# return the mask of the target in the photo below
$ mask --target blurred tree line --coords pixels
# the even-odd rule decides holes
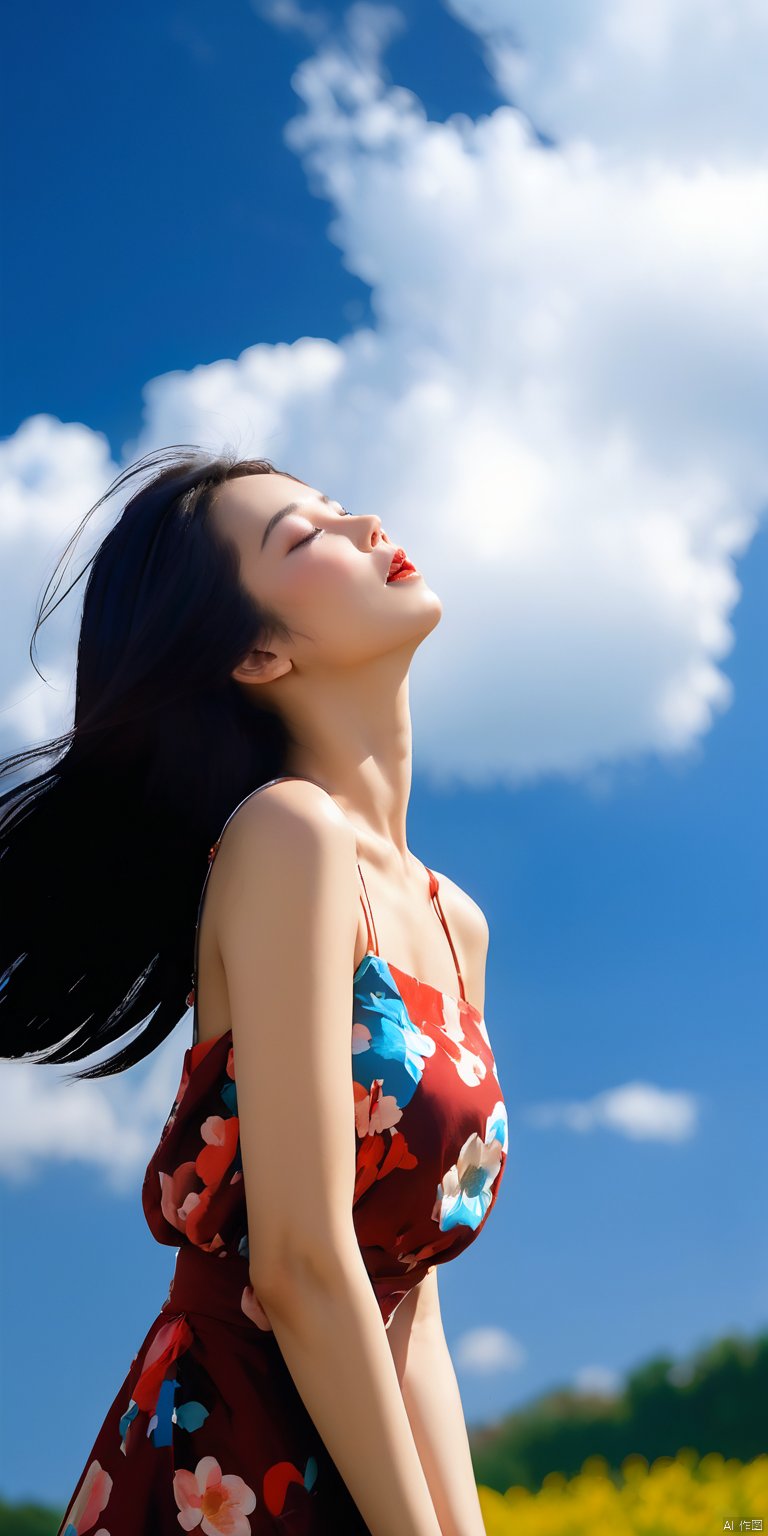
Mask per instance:
[[[496,1424],[468,1428],[476,1482],[502,1492],[514,1482],[535,1492],[548,1472],[556,1471],[568,1478],[575,1476],[587,1456],[603,1456],[611,1468],[618,1468],[626,1455],[637,1453],[651,1462],[658,1456],[674,1456],[681,1447],[694,1447],[701,1457],[713,1451],[745,1462],[768,1451],[768,1331],[750,1340],[737,1335],[723,1338],[683,1361],[661,1354],[628,1374],[622,1391],[614,1397],[578,1394],[569,1389],[555,1390],[509,1414]]]

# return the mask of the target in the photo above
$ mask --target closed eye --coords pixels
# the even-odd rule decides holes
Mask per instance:
[[[298,548],[302,545],[311,541],[325,530],[319,527],[315,527],[310,533],[298,541],[296,544],[292,546],[290,552]]]
[[[291,547],[289,553],[306,543],[310,542],[319,534],[323,533],[325,530],[321,527],[316,526],[309,534],[298,540],[296,544]],[[346,508],[342,507],[340,516],[344,516],[348,515]]]

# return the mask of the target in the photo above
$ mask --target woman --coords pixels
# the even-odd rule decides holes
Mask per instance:
[[[441,603],[371,514],[353,512],[266,460],[240,460],[179,447],[148,456],[118,477],[110,492],[151,469],[94,555],[82,609],[73,730],[4,763],[4,773],[58,752],[58,761],[0,797],[0,880],[4,885],[0,996],[5,1056],[61,1063],[81,1059],[143,1024],[125,1047],[74,1077],[101,1077],[142,1060],[193,1006],[193,1032],[175,1101],[145,1175],[142,1202],[152,1236],[179,1249],[171,1288],[102,1424],[60,1527],[60,1536],[165,1536],[178,1531],[395,1536],[479,1536],[483,1529],[458,1389],[439,1318],[437,1268],[475,1240],[497,1196],[508,1149],[505,1106],[483,1018],[487,921],[472,899],[409,852],[405,830],[412,754],[407,671],[416,648],[441,619]]]

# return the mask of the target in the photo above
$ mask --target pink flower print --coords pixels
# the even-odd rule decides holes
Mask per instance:
[[[499,1172],[502,1155],[502,1144],[495,1134],[485,1143],[476,1132],[470,1135],[462,1146],[456,1163],[444,1173],[442,1182],[438,1184],[437,1195],[432,1213],[432,1219],[439,1222],[440,1230],[445,1231],[464,1224],[476,1231],[481,1223],[492,1200],[491,1187]]]
[[[187,1470],[176,1470],[173,1480],[173,1491],[179,1510],[178,1521],[184,1531],[200,1530],[203,1536],[250,1536],[251,1524],[247,1517],[255,1508],[257,1500],[255,1492],[237,1474],[222,1475],[221,1467],[215,1456],[202,1457],[193,1473]]]
[[[383,1079],[373,1079],[369,1090],[355,1081],[354,1086],[356,1133],[359,1138],[392,1129],[402,1117],[403,1112],[394,1095],[382,1093]]]
[[[351,1035],[352,1043],[352,1054],[355,1055],[370,1049],[372,1036],[370,1030],[362,1022],[353,1022]]]
[[[193,1334],[184,1314],[180,1314],[167,1322],[162,1324],[154,1335],[142,1362],[141,1370],[133,1386],[131,1402],[136,1404],[140,1410],[151,1414],[155,1411],[161,1386],[177,1358],[189,1348],[193,1340]]]
[[[203,1235],[208,1211],[215,1189],[215,1185],[200,1187],[201,1177],[198,1165],[201,1158],[209,1148],[205,1148],[195,1162],[184,1162],[172,1174],[158,1170],[161,1189],[161,1207],[164,1217],[170,1226],[186,1234],[189,1240],[205,1251],[215,1251],[222,1247],[223,1240],[218,1232],[206,1240]],[[220,1150],[217,1146],[214,1154],[219,1156]]]
[[[161,1188],[161,1211],[170,1226],[184,1233],[186,1226],[186,1212],[184,1208],[187,1197],[194,1192],[199,1182],[194,1161],[189,1161],[179,1165],[172,1174],[159,1170],[159,1176]]]
[[[205,1186],[214,1189],[222,1183],[225,1174],[229,1169],[236,1153],[239,1139],[239,1120],[237,1116],[225,1118],[218,1115],[211,1115],[206,1118],[201,1127],[201,1137],[206,1144],[197,1157],[195,1165],[198,1174]]]
[[[394,1096],[381,1093],[375,1103],[371,1100],[370,1104],[368,1124],[368,1133],[382,1132],[386,1130],[390,1130],[400,1121],[403,1113]]]
[[[462,1043],[464,1039],[464,1032],[461,1022],[461,1015],[458,1001],[448,994],[442,994],[442,1004],[443,1030],[446,1035],[458,1044]]]
[[[63,1527],[63,1536],[84,1536],[92,1530],[107,1504],[112,1490],[113,1479],[95,1459],[89,1466],[81,1487],[72,1504]],[[103,1527],[94,1536],[109,1536]]]

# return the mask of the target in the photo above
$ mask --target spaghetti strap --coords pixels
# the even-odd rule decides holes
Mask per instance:
[[[368,952],[370,952],[373,944],[373,953],[379,954],[378,944],[372,910],[361,866],[358,860],[358,869],[365,893],[365,901],[361,892],[360,899],[366,919]]]
[[[439,897],[439,883],[435,873],[425,866],[429,877],[430,896],[435,906],[445,931],[453,956],[457,974],[461,1000],[466,1001],[463,978],[461,973],[458,959],[449,928]]]
[[[280,781],[295,779],[307,782],[314,782],[301,775],[279,775],[254,789],[241,799],[227,818],[218,837],[208,852],[208,865],[199,900],[195,927],[193,969],[191,975],[191,988],[186,999],[187,1006],[193,1008],[192,1045],[198,1044],[197,979],[198,975],[200,924],[206,890],[212,866],[227,827],[236,813],[244,803],[262,790]],[[429,880],[430,895],[448,939],[456,969],[461,1000],[466,1001],[463,978],[448,924],[439,899],[439,882],[434,873],[425,865]],[[365,896],[360,892],[360,898],[366,921],[368,952],[379,955],[378,941],[373,914],[361,866],[359,860],[357,865]]]
[[[204,899],[212,865],[227,827],[236,813],[245,802],[264,789],[277,782],[294,779],[310,782],[305,776],[295,775],[279,775],[258,786],[241,799],[226,819],[219,836],[211,847],[208,854],[208,865],[199,900],[195,929],[193,969],[191,975],[191,989],[186,998],[186,1005],[193,1008],[192,1045],[197,1044],[197,979],[199,956],[199,931]]]

